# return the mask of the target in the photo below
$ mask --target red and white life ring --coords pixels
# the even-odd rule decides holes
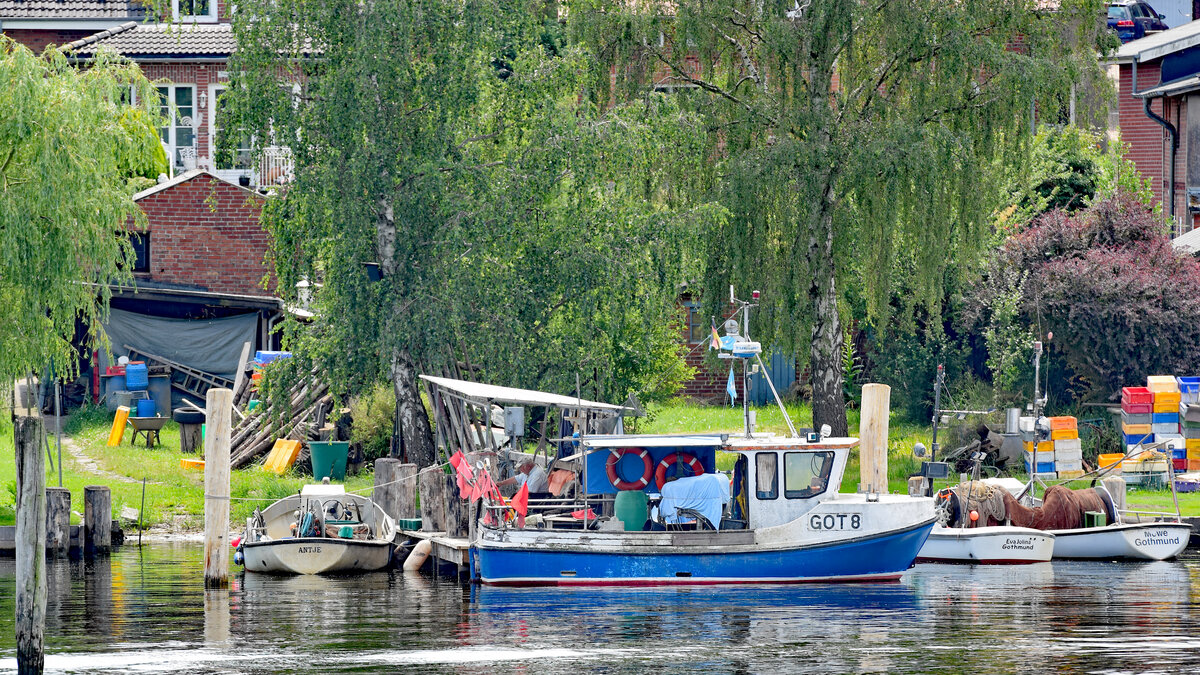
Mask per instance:
[[[704,472],[704,468],[700,461],[694,456],[685,452],[677,452],[666,456],[660,462],[655,473],[655,478],[656,484],[659,490],[666,484],[666,474],[670,467],[678,461],[685,466],[690,468],[695,476],[701,476]]]
[[[606,470],[609,481],[619,490],[641,490],[648,486],[653,472],[652,460],[648,450],[641,448],[612,448],[606,462]],[[634,481],[623,480],[617,473],[617,465],[623,457],[631,454],[637,456],[643,461],[644,469],[640,478]]]

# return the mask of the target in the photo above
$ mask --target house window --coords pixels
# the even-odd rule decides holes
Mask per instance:
[[[136,232],[129,235],[129,241],[133,248],[135,255],[135,261],[133,269],[134,273],[150,273],[150,234],[147,232]]]
[[[801,499],[808,498],[821,494],[827,489],[834,458],[834,452],[795,452],[785,454],[784,479],[785,496],[789,499]]]
[[[210,128],[211,137],[210,144],[213,154],[213,167],[218,170],[228,170],[247,171],[252,168],[251,136],[239,130],[228,128],[228,104],[223,95],[225,88],[214,88],[211,98],[213,105]]]
[[[160,129],[160,136],[176,172],[185,171],[196,168],[196,129],[199,125],[196,116],[194,85],[164,85],[157,87],[160,98],[161,114],[168,124]]]
[[[703,341],[708,333],[699,312],[699,304],[694,302],[688,302],[683,304],[687,311],[688,342],[695,344]]]
[[[777,455],[773,452],[756,453],[755,459],[756,463],[756,498],[760,500],[774,499],[778,498],[778,484]]]
[[[205,22],[216,21],[217,16],[216,9],[216,0],[172,0],[173,17],[177,21]]]

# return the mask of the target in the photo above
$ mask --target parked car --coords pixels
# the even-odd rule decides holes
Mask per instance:
[[[1120,0],[1108,4],[1107,27],[1115,31],[1122,43],[1141,38],[1150,33],[1167,30],[1168,26],[1164,22],[1165,16],[1159,13],[1148,4],[1139,0]]]

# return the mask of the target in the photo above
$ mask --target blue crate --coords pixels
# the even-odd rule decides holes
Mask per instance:
[[[1037,473],[1055,473],[1055,464],[1052,460],[1051,462],[1037,462]],[[1027,460],[1024,464],[1027,473],[1030,471],[1030,464]]]
[[[1187,452],[1186,448],[1181,448],[1177,449],[1171,449],[1172,459],[1187,459]]]
[[[1140,443],[1145,444],[1154,443],[1154,434],[1150,434],[1130,434],[1124,435],[1125,443],[1128,445],[1134,445]]]
[[[1178,424],[1179,420],[1179,414],[1175,411],[1170,413],[1152,413],[1152,423],[1173,423]]]

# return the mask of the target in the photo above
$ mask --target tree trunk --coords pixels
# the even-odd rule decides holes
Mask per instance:
[[[392,360],[391,373],[396,400],[396,412],[403,455],[402,459],[406,462],[413,463],[422,468],[434,464],[436,460],[436,452],[427,413],[420,396],[417,380],[417,369],[407,350],[395,349]]]
[[[843,336],[838,307],[833,250],[833,225],[829,189],[822,196],[823,203],[813,220],[808,249],[808,260],[811,278],[808,294],[812,313],[812,331],[810,368],[812,391],[813,425],[818,431],[824,423],[829,425],[834,436],[849,436],[844,395],[841,356],[843,345]]]

